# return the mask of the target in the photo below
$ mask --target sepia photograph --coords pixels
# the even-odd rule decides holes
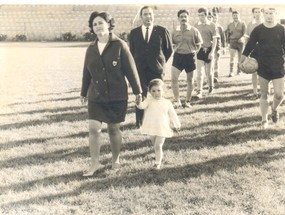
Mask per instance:
[[[285,5],[278,2],[235,1],[184,1],[167,2],[145,0],[118,2],[109,0],[100,2],[87,0],[59,1],[0,1],[0,214],[7,215],[202,215],[285,215],[285,114],[284,93],[285,59]]]

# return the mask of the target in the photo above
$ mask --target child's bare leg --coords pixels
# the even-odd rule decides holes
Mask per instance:
[[[166,138],[157,136],[156,135],[154,144],[155,152],[155,163],[156,165],[160,165],[162,161],[163,156],[163,152],[162,148],[165,141],[165,139]]]

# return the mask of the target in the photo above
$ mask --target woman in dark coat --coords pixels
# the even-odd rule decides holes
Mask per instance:
[[[126,116],[128,100],[128,86],[125,78],[127,78],[132,88],[133,93],[136,95],[136,101],[138,104],[141,100],[141,89],[139,77],[136,68],[134,60],[126,43],[111,32],[114,27],[114,21],[108,13],[104,12],[99,13],[95,11],[90,16],[89,21],[89,25],[91,32],[96,34],[97,38],[89,46],[86,52],[83,73],[81,95],[81,102],[85,103],[88,99],[89,130],[89,143],[91,159],[91,164],[89,169],[82,176],[92,176],[101,166],[99,162],[100,147],[101,141],[101,132],[102,122],[107,123],[107,128],[110,140],[112,152],[112,168],[117,168],[120,166],[119,157],[122,140],[120,128],[120,123],[124,121]]]

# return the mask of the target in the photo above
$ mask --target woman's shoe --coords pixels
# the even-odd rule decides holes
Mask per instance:
[[[89,170],[84,172],[82,176],[85,177],[89,177],[95,175],[93,174],[103,166],[101,165],[98,166],[94,168],[90,168]]]

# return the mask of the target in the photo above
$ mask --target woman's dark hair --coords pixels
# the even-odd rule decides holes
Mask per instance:
[[[115,26],[115,22],[111,15],[109,13],[105,12],[99,12],[96,11],[92,12],[89,18],[89,22],[88,20],[90,31],[92,33],[94,33],[93,26],[93,22],[95,18],[99,16],[99,17],[103,18],[106,22],[110,24],[109,31],[113,30]]]

